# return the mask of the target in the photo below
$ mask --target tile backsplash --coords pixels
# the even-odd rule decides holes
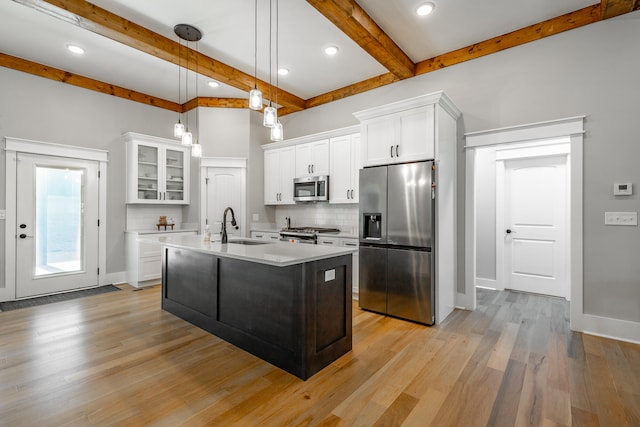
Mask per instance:
[[[291,217],[291,227],[310,226],[335,227],[344,232],[357,234],[358,226],[358,205],[333,205],[326,203],[309,203],[303,204],[280,206],[276,206],[276,228],[283,228],[285,221],[285,217]]]
[[[126,230],[146,230],[155,229],[161,215],[167,216],[167,223],[175,223],[175,229],[186,228],[182,223],[182,211],[183,207],[178,205],[126,205]]]

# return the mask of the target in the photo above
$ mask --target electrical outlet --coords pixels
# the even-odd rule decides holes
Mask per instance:
[[[638,226],[637,217],[637,212],[605,212],[605,225],[612,225],[633,226]]]

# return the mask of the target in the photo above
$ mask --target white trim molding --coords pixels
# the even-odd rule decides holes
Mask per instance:
[[[98,235],[98,266],[100,273],[98,277],[98,286],[107,284],[106,263],[106,231],[107,225],[106,216],[107,175],[108,151],[88,148],[9,137],[5,137],[5,169],[6,173],[5,204],[6,213],[5,226],[5,268],[4,287],[0,287],[0,301],[16,300],[16,257],[15,252],[17,221],[16,215],[17,195],[17,153],[24,153],[77,159],[98,162],[100,176],[99,180],[98,217],[100,224]]]
[[[550,139],[580,134],[584,134],[584,120],[586,116],[577,116],[569,118],[501,128],[483,131],[465,133],[466,143],[465,148],[471,148],[510,143]]]
[[[638,324],[584,314],[583,297],[584,293],[583,272],[583,144],[585,115],[569,118],[465,134],[466,140],[466,179],[465,200],[466,204],[465,221],[466,226],[465,245],[466,262],[465,269],[465,294],[458,294],[458,305],[467,307],[471,303],[472,309],[476,307],[475,287],[476,271],[476,252],[475,248],[476,230],[475,191],[475,148],[511,143],[518,143],[534,141],[552,140],[556,138],[569,137],[570,183],[571,192],[570,201],[570,290],[571,297],[570,312],[570,326],[572,330],[633,341],[638,341]]]
[[[303,136],[289,139],[283,141],[261,145],[262,149],[265,150],[285,147],[292,146],[308,142],[312,142],[327,139],[358,133],[360,133],[360,124],[342,128]]]

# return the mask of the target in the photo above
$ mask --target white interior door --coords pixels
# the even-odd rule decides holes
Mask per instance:
[[[98,285],[98,220],[99,216],[98,203],[99,188],[98,179],[99,162],[93,161],[20,153],[17,157],[16,252],[16,296],[19,298],[53,293]]]
[[[206,194],[206,211],[204,217],[204,223],[209,225],[209,228],[212,234],[221,232],[222,221],[224,210],[228,207],[232,208],[236,217],[237,227],[231,226],[231,214],[227,213],[227,222],[226,227],[228,236],[245,236],[244,223],[245,214],[244,209],[244,200],[245,188],[244,169],[232,167],[213,167],[207,169],[207,175],[205,180]]]
[[[567,296],[566,276],[567,204],[567,156],[555,156],[523,159],[506,160],[504,166],[504,258],[504,287],[521,291],[565,297]]]

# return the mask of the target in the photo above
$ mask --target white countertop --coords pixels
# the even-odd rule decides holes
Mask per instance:
[[[320,245],[298,244],[286,242],[267,242],[260,240],[241,238],[232,238],[230,243],[223,245],[218,241],[205,243],[201,234],[194,236],[168,236],[160,238],[163,244],[172,247],[188,249],[224,257],[232,258],[282,267],[338,256],[350,254],[358,250],[353,247],[337,247]],[[258,245],[250,245],[234,244],[232,240],[253,240],[265,243]]]

